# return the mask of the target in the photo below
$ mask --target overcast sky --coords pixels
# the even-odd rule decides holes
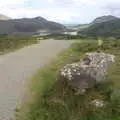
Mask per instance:
[[[120,0],[1,0],[0,3],[0,13],[7,15],[13,18],[33,17],[40,16],[41,16],[49,20],[67,24],[68,23],[88,23],[92,21],[95,18],[99,16],[108,15],[112,15],[120,17]]]

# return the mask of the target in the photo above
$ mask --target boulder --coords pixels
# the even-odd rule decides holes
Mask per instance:
[[[80,61],[75,63],[65,65],[64,67],[60,69],[60,74],[58,80],[63,82],[63,80],[64,80],[66,84],[74,90],[77,91],[74,93],[79,94],[84,94],[87,89],[92,88],[96,85],[105,81],[106,79],[108,67],[113,63],[115,62],[115,56],[110,54],[94,52],[90,53],[86,53],[84,58]]]

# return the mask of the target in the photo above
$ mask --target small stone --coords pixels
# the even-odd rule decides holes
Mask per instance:
[[[62,70],[61,75],[63,75],[65,78],[65,74]]]
[[[80,90],[76,91],[75,95],[85,95],[83,94],[87,91],[84,89],[78,89]]]
[[[80,75],[80,73],[75,73],[78,75]]]
[[[76,72],[78,70],[74,69],[73,71]]]
[[[105,106],[105,102],[102,100],[96,99],[92,101],[91,104],[98,108],[104,107]]]

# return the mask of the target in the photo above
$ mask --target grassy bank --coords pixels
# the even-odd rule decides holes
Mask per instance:
[[[27,45],[37,43],[37,42],[36,38],[30,37],[24,37],[20,36],[12,37],[4,36],[0,36],[0,54],[4,54],[15,50],[18,49],[19,49]]]
[[[27,102],[29,104],[23,104],[23,106],[18,113],[18,110],[16,114],[16,119],[19,120],[120,120],[120,96],[119,92],[120,88],[120,42],[118,41],[105,41],[103,45],[99,48],[98,49],[97,42],[95,41],[84,41],[86,42],[78,43],[78,42],[73,44],[70,48],[59,55],[54,61],[47,65],[42,69],[39,70],[32,78],[32,80],[29,87],[30,87],[30,93],[31,97]],[[107,79],[107,82],[100,86],[89,91],[83,96],[74,96],[73,91],[67,90],[64,91],[68,93],[66,95],[61,96],[61,100],[53,101],[50,100],[49,97],[53,91],[55,90],[51,89],[56,80],[58,74],[58,70],[64,65],[67,63],[70,63],[78,61],[84,56],[84,53],[89,52],[98,51],[98,50],[113,54],[116,56],[116,63],[113,65],[109,71],[109,75]],[[96,108],[92,106],[89,105],[89,102],[95,99],[101,99],[105,101],[106,101],[106,106],[102,108]],[[31,102],[30,101],[31,98]]]

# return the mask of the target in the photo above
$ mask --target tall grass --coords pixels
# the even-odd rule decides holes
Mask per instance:
[[[33,75],[32,81],[30,85],[30,89],[33,100],[27,107],[27,111],[24,115],[22,112],[24,108],[24,107],[18,115],[17,119],[20,120],[20,119],[25,120],[120,120],[120,97],[119,93],[120,87],[120,44],[119,40],[114,42],[104,41],[103,45],[98,48],[97,45],[97,41],[85,41],[87,42],[79,43],[74,43],[68,50],[61,54],[59,56],[57,59],[48,65],[46,65],[43,69],[38,71],[34,77]],[[65,88],[63,93],[60,97],[52,99],[51,96],[55,93],[59,94],[60,93],[56,92],[53,86],[57,79],[56,80],[58,73],[59,70],[64,64],[74,62],[79,60],[83,57],[85,52],[91,52],[96,51],[98,50],[113,54],[116,56],[116,62],[111,68],[108,72],[109,72],[109,75],[107,79],[106,83],[105,83],[94,88],[89,90],[85,95],[81,96],[75,96],[72,90],[67,87]],[[101,108],[95,108],[97,107],[91,105],[90,102],[95,99],[100,99],[105,101],[105,106]]]
[[[37,40],[35,38],[31,37],[24,37],[20,36],[12,37],[4,36],[0,36],[0,54],[3,54],[7,52],[13,51],[13,50],[21,48],[27,45],[37,43]]]

